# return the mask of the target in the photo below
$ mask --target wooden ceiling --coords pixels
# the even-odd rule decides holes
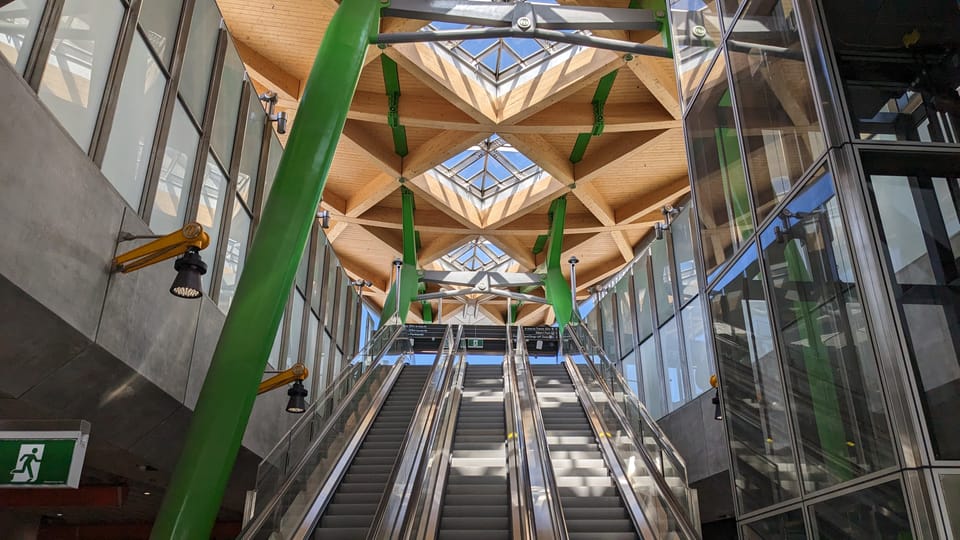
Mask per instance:
[[[392,260],[402,253],[399,178],[416,194],[415,224],[421,236],[420,267],[435,268],[438,257],[481,235],[515,259],[519,271],[533,271],[544,258],[531,252],[537,236],[547,232],[550,201],[569,192],[563,257],[578,256],[578,297],[587,297],[586,289],[619,271],[634,255],[634,248],[661,218],[660,208],[690,191],[673,60],[648,57],[625,58],[624,54],[589,48],[528,80],[493,95],[462,65],[436,53],[429,44],[401,44],[381,50],[371,45],[320,206],[331,212],[331,227],[326,231],[344,268],[352,275],[375,283],[368,296],[382,306],[389,283]],[[287,111],[292,123],[315,53],[337,4],[334,0],[217,0],[257,91],[275,91],[279,97],[278,109]],[[487,208],[477,208],[454,189],[424,173],[495,132],[546,171],[548,176]],[[406,127],[409,153],[402,158],[394,152],[380,54],[385,54],[398,64],[401,93],[399,104],[400,123]],[[568,160],[578,134],[591,132],[594,119],[591,101],[600,78],[619,69],[604,110],[605,128],[601,136],[592,138],[581,162]],[[518,320],[523,324],[551,324],[551,310],[533,304],[522,307]],[[661,45],[659,34],[601,30],[594,35]],[[414,31],[427,22],[387,18],[380,23],[382,32]],[[502,299],[481,305],[479,311],[493,322],[504,322],[506,306]],[[627,7],[627,0],[558,1],[562,4]],[[463,308],[444,304],[445,317]],[[417,319],[419,310],[414,306],[411,319]]]

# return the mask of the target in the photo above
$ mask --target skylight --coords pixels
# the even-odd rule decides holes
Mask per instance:
[[[487,38],[483,39],[441,41],[436,44],[451,53],[454,57],[475,68],[477,72],[494,84],[499,84],[556,55],[565,51],[578,49],[575,45],[531,38]],[[486,28],[482,26],[448,22],[434,21],[422,28],[421,31],[435,31]],[[556,4],[556,0],[545,0],[540,3]],[[576,33],[588,33],[577,30]]]
[[[513,262],[512,258],[507,255],[499,248],[484,238],[481,237],[470,241],[452,250],[440,259],[453,270],[466,271],[493,271],[500,270],[509,263]]]
[[[482,200],[490,198],[521,183],[538,179],[543,171],[540,167],[495,133],[475,146],[463,151],[434,168],[436,174]]]

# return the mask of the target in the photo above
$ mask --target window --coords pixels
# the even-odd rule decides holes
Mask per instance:
[[[663,381],[659,369],[655,338],[651,337],[641,344],[639,350],[640,360],[639,358],[643,390],[642,400],[650,413],[655,419],[662,417],[666,412],[666,407],[664,401]]]
[[[188,108],[198,120],[202,119],[207,99],[218,38],[221,18],[214,0],[197,0],[192,19],[182,69],[179,92]]]
[[[322,310],[324,298],[325,268],[327,245],[325,237],[322,232],[318,234],[318,241],[316,249],[316,260],[313,279],[313,286],[311,298],[311,304],[313,309],[319,314],[323,314]]]
[[[908,344],[936,456],[941,459],[960,459],[960,431],[956,430],[955,412],[960,404],[960,272],[960,222],[957,217],[960,206],[960,172],[955,154],[885,153],[863,153],[863,161],[881,234],[881,242]]]
[[[166,85],[166,78],[142,38],[138,34],[133,40],[126,65],[107,146],[103,158],[102,171],[132,208],[139,209],[156,130],[160,107]]]
[[[91,142],[113,56],[119,30],[124,13],[124,6],[115,0],[65,0],[62,12],[38,92],[39,99],[46,105],[83,150],[88,151]]]
[[[689,101],[710,65],[722,36],[718,17],[717,0],[670,0],[671,20],[671,27],[674,43],[674,55],[678,60],[681,93],[685,101]]]
[[[654,325],[653,320],[653,309],[651,305],[651,293],[648,278],[649,255],[644,255],[638,261],[635,266],[633,271],[635,292],[637,296],[636,304],[639,329],[638,341],[644,340],[652,334]]]
[[[157,191],[150,219],[150,227],[159,234],[166,234],[182,227],[191,186],[199,135],[197,130],[179,102],[176,102],[158,181]]]
[[[699,288],[696,262],[694,257],[691,216],[692,213],[688,205],[671,224],[670,228],[676,265],[675,274],[678,278],[680,295],[679,302],[683,304],[698,294]]]
[[[714,373],[712,360],[708,354],[706,341],[707,337],[703,317],[703,311],[699,297],[688,304],[681,312],[686,359],[689,376],[689,389],[691,397],[695,397],[710,389],[710,376]]]
[[[697,218],[700,228],[701,249],[705,270],[709,274],[726,262],[753,232],[754,227],[732,104],[725,68],[724,56],[720,54],[684,121],[691,175],[697,203]]]
[[[668,258],[667,240],[654,240],[651,246],[651,258],[654,289],[654,297],[656,305],[657,319],[660,324],[672,317],[674,308],[674,297],[670,266]]]
[[[831,174],[826,169],[819,171],[819,178],[796,196],[760,236],[784,360],[784,368],[798,428],[803,479],[810,492],[894,465],[894,460],[877,367],[855,277]]]
[[[960,67],[960,12],[954,3],[937,0],[914,0],[868,7],[856,2],[824,2],[823,5],[856,136],[860,139],[960,143]]]
[[[734,458],[733,467],[737,495],[740,500],[742,514],[799,496],[793,446],[789,432],[778,359],[776,354],[766,296],[763,289],[757,251],[752,249],[745,252],[709,293],[713,320],[716,355],[721,376],[725,419]]]
[[[211,136],[211,146],[225,167],[229,167],[231,162],[238,119],[238,114],[243,86],[244,72],[244,66],[232,42],[228,41],[225,54]]]
[[[173,51],[179,22],[181,18],[182,0],[147,0],[140,5],[139,23],[143,29],[149,43],[154,52],[158,55],[165,66],[169,66]]]
[[[619,334],[620,354],[622,356],[632,351],[636,345],[634,327],[630,285],[631,278],[629,273],[619,280],[615,287],[614,292],[617,301],[618,315],[617,333]]]
[[[266,117],[265,111],[261,105],[255,91],[252,91],[249,97],[246,112],[246,122],[244,130],[241,156],[237,184],[237,193],[248,206],[252,205],[252,197],[256,190],[256,184],[260,168],[261,148],[263,140]]]
[[[812,520],[815,530],[815,538],[834,540],[896,540],[913,537],[902,489],[899,479],[818,503],[811,507]]]
[[[743,13],[727,40],[727,48],[730,58],[745,155],[755,201],[757,218],[762,221],[775,205],[783,200],[794,184],[824,151],[825,147],[804,60],[795,8],[790,0],[748,0]]]
[[[660,328],[661,353],[666,391],[668,410],[673,411],[685,402],[686,394],[683,373],[683,358],[681,353],[677,321],[675,317]]]
[[[18,73],[23,74],[39,27],[39,21],[47,0],[15,0],[0,8],[0,52],[14,67]]]
[[[756,521],[744,526],[742,538],[746,540],[770,540],[774,539],[791,540],[803,540],[808,539],[801,510],[796,509]]]
[[[213,156],[209,153],[207,160],[201,191],[196,221],[202,225],[211,239],[207,253],[218,253],[219,249],[220,231],[223,215],[223,209],[227,184],[226,176],[222,171]],[[209,294],[212,274],[212,267],[203,277],[203,285]]]
[[[303,313],[305,301],[299,290],[294,290],[292,297],[292,306],[290,318],[290,331],[288,336],[285,365],[288,367],[292,366],[299,361],[300,353],[300,341],[302,333]]]
[[[225,312],[229,310],[243,267],[248,246],[252,218],[249,212],[238,198],[234,203],[223,264],[221,283],[218,299],[219,308]]]

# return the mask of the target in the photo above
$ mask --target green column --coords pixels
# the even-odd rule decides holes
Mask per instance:
[[[401,187],[402,207],[402,224],[403,254],[399,282],[395,281],[387,295],[381,317],[381,325],[386,324],[396,311],[397,307],[396,295],[399,287],[400,298],[399,307],[399,320],[404,323],[409,312],[410,305],[419,292],[419,274],[417,270],[417,244],[414,220],[415,202],[413,192],[405,187]]]
[[[561,329],[569,323],[572,317],[573,309],[573,303],[570,290],[570,285],[563,276],[561,268],[561,260],[563,235],[565,224],[566,196],[553,200],[550,210],[551,219],[546,261],[547,273],[544,283],[546,300],[552,305],[558,325]]]
[[[299,111],[278,168],[277,175],[246,261],[231,308],[225,322],[186,437],[186,441],[151,534],[153,540],[209,538],[257,393],[258,387],[312,223],[361,70],[371,31],[378,27],[380,0],[352,0],[342,3],[330,21],[305,88]]]

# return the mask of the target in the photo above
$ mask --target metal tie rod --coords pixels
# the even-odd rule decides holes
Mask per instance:
[[[376,44],[383,45],[420,42],[453,41],[498,38],[533,38],[615,51],[639,55],[666,58],[672,58],[671,52],[664,47],[659,47],[625,41],[538,28],[526,30],[511,27],[509,28],[488,28],[410,32],[378,34]]]

